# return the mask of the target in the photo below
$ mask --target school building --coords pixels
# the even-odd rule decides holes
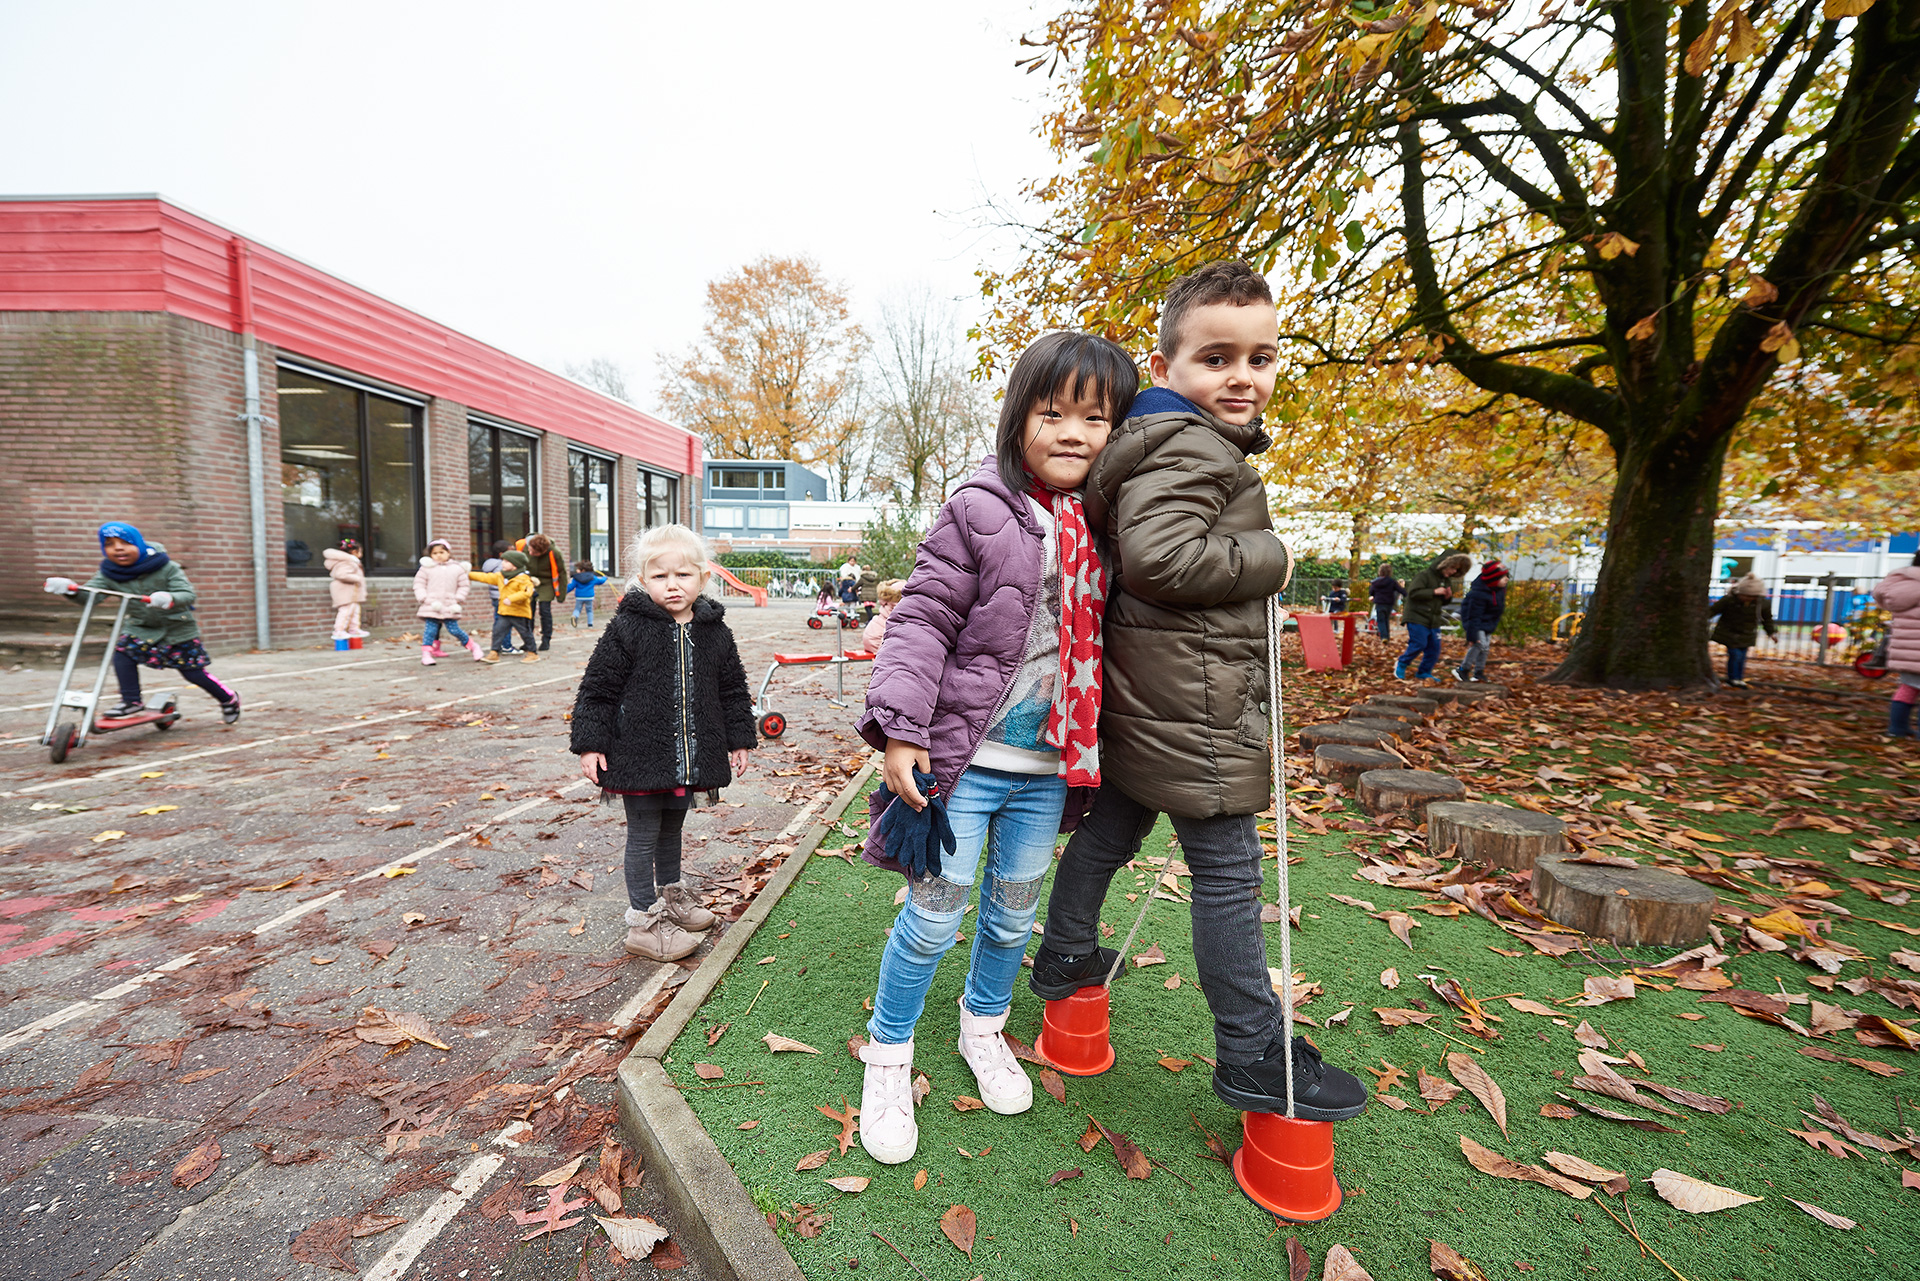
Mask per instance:
[[[391,628],[413,623],[412,577],[429,539],[450,539],[459,558],[479,562],[493,543],[545,531],[568,560],[590,559],[603,573],[622,573],[622,546],[643,528],[675,521],[698,525],[702,445],[694,434],[458,332],[155,196],[0,197],[0,423],[8,459],[0,474],[0,539],[16,570],[0,580],[7,630],[70,635],[74,612],[39,592],[45,576],[90,577],[101,556],[94,530],[107,519],[129,520],[185,567],[199,593],[198,618],[210,649],[325,643],[332,614],[322,551],[349,537],[360,543],[370,583],[366,623]]]

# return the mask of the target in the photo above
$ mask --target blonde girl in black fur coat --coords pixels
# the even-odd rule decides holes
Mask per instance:
[[[609,795],[621,796],[628,821],[624,872],[629,896],[627,952],[666,962],[693,952],[716,920],[685,887],[680,870],[682,825],[697,792],[720,789],[746,768],[748,752],[757,741],[745,673],[721,603],[705,596],[707,553],[703,541],[690,528],[675,524],[647,530],[628,550],[636,572],[593,653],[577,694],[571,725],[571,750],[580,757],[582,774]]]

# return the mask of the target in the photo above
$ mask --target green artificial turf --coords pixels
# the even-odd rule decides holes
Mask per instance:
[[[1428,1276],[1428,1238],[1450,1244],[1498,1278],[1528,1263],[1538,1277],[1660,1278],[1671,1275],[1594,1204],[1603,1200],[1688,1279],[1890,1277],[1920,1266],[1919,1193],[1901,1190],[1900,1167],[1875,1152],[1843,1161],[1785,1131],[1832,1128],[1803,1118],[1817,1091],[1856,1126],[1885,1134],[1916,1123],[1913,1055],[1858,1046],[1847,1032],[1826,1042],[1835,1052],[1906,1068],[1892,1079],[1799,1055],[1795,1035],[1678,988],[1588,1009],[1567,1006],[1565,1025],[1493,1002],[1502,1036],[1474,1057],[1506,1092],[1510,1137],[1468,1093],[1428,1114],[1415,1089],[1417,1068],[1445,1078],[1444,1055],[1463,1047],[1421,1027],[1386,1032],[1371,1010],[1425,1001],[1450,1031],[1452,1016],[1417,975],[1451,976],[1481,999],[1517,993],[1548,1004],[1578,995],[1592,967],[1488,950],[1523,946],[1478,916],[1438,917],[1416,912],[1411,950],[1363,910],[1330,900],[1337,893],[1408,910],[1432,897],[1357,881],[1347,832],[1308,837],[1294,826],[1292,882],[1305,927],[1293,936],[1295,968],[1326,989],[1304,1012],[1321,1019],[1353,1003],[1346,1026],[1310,1032],[1330,1063],[1358,1074],[1385,1061],[1406,1070],[1406,1112],[1379,1105],[1334,1129],[1344,1208],[1318,1225],[1280,1225],[1241,1194],[1225,1166],[1207,1158],[1201,1124],[1237,1147],[1241,1118],[1213,1096],[1202,1056],[1214,1053],[1211,1018],[1195,980],[1186,905],[1157,900],[1133,952],[1158,943],[1169,963],[1127,973],[1112,995],[1116,1066],[1101,1078],[1066,1078],[1064,1107],[1036,1088],[1034,1109],[1018,1118],[953,1108],[975,1085],[954,1049],[966,943],[944,961],[917,1033],[916,1067],[931,1077],[916,1159],[893,1168],[871,1161],[858,1144],[811,1173],[794,1170],[802,1156],[833,1145],[840,1127],[816,1108],[859,1102],[861,1066],[848,1055],[847,1038],[862,1034],[899,879],[862,864],[817,855],[669,1055],[666,1066],[763,1211],[812,1205],[833,1219],[811,1240],[782,1225],[781,1239],[808,1276],[916,1274],[872,1232],[882,1233],[930,1279],[1285,1276],[1284,1238],[1296,1233],[1318,1262],[1332,1243],[1344,1243],[1376,1278]],[[1656,1081],[1734,1100],[1730,1114],[1662,1116],[1565,1086],[1578,1072],[1573,1026],[1583,1016],[1611,1039],[1613,1053],[1639,1052]],[[1548,1149],[1573,1154],[1636,1179],[1627,1199],[1576,1200],[1542,1186],[1493,1178],[1468,1166],[1458,1146],[1461,1134],[1516,1161],[1539,1163]],[[1686,815],[1698,830],[1737,835],[1742,849],[1828,858],[1844,876],[1848,839],[1806,830],[1756,837],[1769,822],[1741,812]],[[1723,966],[1742,988],[1801,993],[1870,1013],[1910,1017],[1871,992],[1858,998],[1808,989],[1811,968],[1780,955],[1737,955]],[[1712,1215],[1681,1214],[1640,1181],[1662,1166],[1767,1199]],[[1076,1145],[1091,1114],[1163,1163],[1146,1182],[1126,1178],[1105,1143],[1086,1154]],[[1584,1114],[1566,1121],[1539,1115],[1558,1089],[1589,1103],[1656,1118],[1686,1133],[1651,1134]],[[976,1212],[979,1236],[971,1262],[941,1235],[939,1217],[956,1203]],[[1876,959],[1919,940],[1859,922],[1835,932]],[[1126,871],[1114,883],[1103,916],[1123,936],[1145,884]],[[1040,1026],[1042,1003],[1020,984],[1007,1030],[1030,1043]],[[1849,891],[1838,901],[1859,913],[1915,925],[1920,915]],[[1853,1232],[1828,1227],[1789,1203],[1790,1196],[1859,1221]],[[818,1047],[820,1054],[771,1053],[760,1039],[770,1031]],[[840,1194],[823,1181],[854,1174],[873,1179],[862,1194]],[[1168,854],[1165,823],[1148,839],[1142,858]],[[1833,786],[1887,786],[1866,770]],[[1664,812],[1667,803],[1634,793],[1607,793]],[[1155,1062],[1165,1055],[1194,1061],[1177,1075]],[[695,1063],[718,1064],[726,1076],[705,1083]],[[1075,1167],[1084,1175],[1048,1187],[1049,1175]],[[1278,963],[1277,926],[1268,927],[1269,963]],[[1397,991],[1381,987],[1387,966],[1401,975]],[[705,1037],[719,1024],[732,1025],[711,1048]]]

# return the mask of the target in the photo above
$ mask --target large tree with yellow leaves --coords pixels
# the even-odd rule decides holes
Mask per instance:
[[[1328,408],[1364,403],[1369,386],[1392,387],[1379,403],[1424,405],[1401,450],[1436,449],[1466,426],[1495,433],[1533,460],[1584,449],[1613,460],[1600,581],[1562,678],[1619,687],[1678,687],[1711,681],[1704,613],[1728,451],[1740,442],[1743,482],[1771,495],[1868,469],[1915,468],[1916,239],[1920,237],[1920,0],[1709,0],[1471,7],[1428,0],[1306,0],[1221,4],[1080,0],[1034,39],[1030,67],[1056,76],[1060,94],[1047,128],[1067,164],[1034,192],[1047,213],[1020,268],[985,280],[995,309],[987,337],[1014,341],[1046,323],[1079,323],[1128,339],[1148,331],[1166,282],[1206,259],[1242,255],[1276,276],[1289,358],[1275,436],[1310,440],[1339,429]]]

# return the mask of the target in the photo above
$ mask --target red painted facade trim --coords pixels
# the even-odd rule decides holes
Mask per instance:
[[[259,339],[289,355],[302,356],[500,417],[684,475],[701,474],[699,437],[449,328],[152,196],[0,201],[0,311],[166,312],[241,334],[249,323]]]

